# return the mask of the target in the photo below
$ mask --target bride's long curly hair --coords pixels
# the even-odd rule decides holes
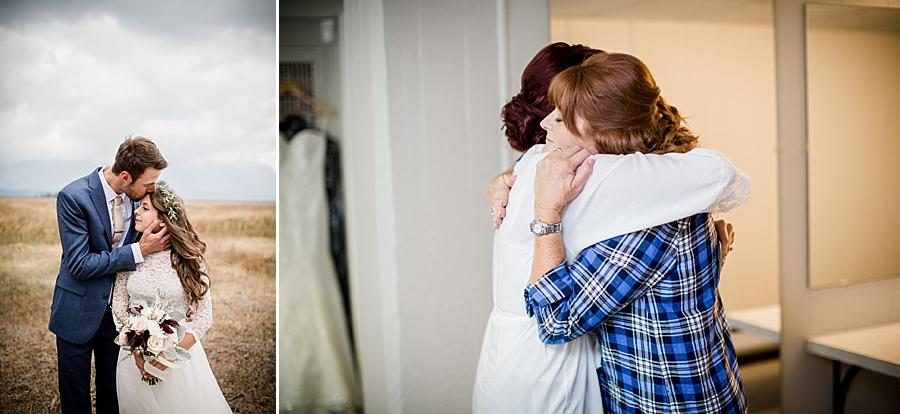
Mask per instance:
[[[208,267],[204,256],[207,244],[202,241],[190,222],[182,198],[172,191],[171,187],[164,182],[159,182],[150,197],[152,205],[157,211],[160,219],[165,225],[170,238],[172,267],[176,270],[182,286],[193,304],[199,302],[209,290],[209,284]]]

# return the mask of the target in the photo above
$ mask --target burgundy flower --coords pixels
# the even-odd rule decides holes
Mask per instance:
[[[160,326],[163,331],[167,334],[171,334],[175,332],[174,327],[175,327],[179,326],[177,322],[171,319],[169,319],[160,323]]]

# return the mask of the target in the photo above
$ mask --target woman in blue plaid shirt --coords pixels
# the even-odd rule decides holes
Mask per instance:
[[[494,243],[493,290],[494,306],[487,324],[473,392],[473,413],[561,413],[598,414],[604,411],[597,371],[599,356],[596,335],[586,335],[562,345],[548,345],[541,342],[537,326],[522,305],[522,290],[528,283],[532,265],[533,236],[528,225],[533,220],[534,182],[537,162],[558,145],[552,140],[545,146],[539,123],[553,109],[547,98],[547,90],[553,77],[568,67],[581,64],[587,57],[602,52],[577,45],[554,43],[539,51],[522,74],[522,91],[502,109],[505,131],[514,149],[528,149],[508,174],[517,176],[515,188],[509,188],[510,181],[498,176],[503,188],[496,192],[494,184],[487,187],[497,230]],[[697,147],[685,153],[611,155],[597,154],[593,174],[581,196],[567,207],[563,223],[585,223],[567,228],[564,234],[570,262],[578,253],[578,249],[612,237],[700,213],[727,209],[743,196],[741,185],[748,181],[721,153]]]
[[[551,229],[534,237],[531,282],[525,290],[526,311],[535,318],[541,340],[548,344],[565,344],[591,332],[598,335],[601,365],[599,372],[604,410],[608,413],[654,413],[659,412],[746,413],[747,405],[717,286],[720,272],[720,251],[713,223],[707,212],[610,238],[600,236],[586,243],[587,238],[564,233],[590,234],[592,228],[603,224],[603,218],[583,214],[575,221],[565,219],[580,208],[573,202],[590,180],[597,153],[627,154],[635,152],[654,154],[690,151],[699,140],[684,125],[676,109],[665,102],[647,67],[637,58],[624,54],[598,54],[554,77],[548,94],[556,109],[542,121],[551,153],[538,163],[534,188],[534,219]],[[722,210],[735,207],[747,196],[740,197]],[[551,225],[562,222],[561,233]]]

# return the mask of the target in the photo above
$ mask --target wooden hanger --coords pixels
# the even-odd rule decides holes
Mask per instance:
[[[290,96],[299,99],[311,107],[314,115],[320,116],[333,117],[336,113],[332,108],[313,97],[308,94],[305,90],[295,83],[291,81],[281,82],[279,88],[279,97]]]

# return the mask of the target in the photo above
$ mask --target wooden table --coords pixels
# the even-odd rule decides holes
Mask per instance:
[[[736,330],[750,332],[764,337],[777,343],[780,343],[780,332],[781,324],[780,305],[773,305],[726,312],[726,316],[730,327]]]
[[[833,361],[833,413],[843,413],[847,391],[852,380],[861,369],[865,369],[900,379],[900,321],[889,324],[811,337],[807,341],[807,351],[813,354]],[[847,371],[842,374],[842,364],[848,365]]]

